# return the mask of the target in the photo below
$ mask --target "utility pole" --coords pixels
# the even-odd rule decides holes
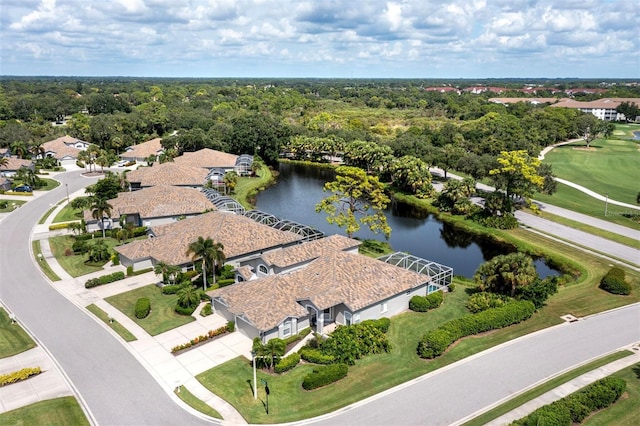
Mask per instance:
[[[606,218],[608,211],[607,213],[608,205],[608,193],[606,194],[605,203],[605,208],[604,215]]]

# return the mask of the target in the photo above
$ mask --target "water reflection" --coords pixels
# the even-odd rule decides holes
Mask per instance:
[[[452,267],[456,275],[471,277],[480,264],[496,255],[511,252],[515,249],[463,231],[451,225],[441,222],[425,211],[399,202],[394,202],[387,212],[387,219],[392,231],[389,242],[395,250],[404,252]],[[318,229],[328,235],[335,234],[344,234],[343,230],[327,223],[325,213],[315,213],[315,206],[326,194],[323,190],[324,183],[335,178],[332,169],[282,163],[279,170],[278,184],[270,187],[258,195],[256,205],[259,210]],[[373,239],[384,240],[384,236],[372,233],[367,228],[363,228],[353,236],[362,239]],[[556,272],[539,261],[537,263],[539,274],[544,277]]]

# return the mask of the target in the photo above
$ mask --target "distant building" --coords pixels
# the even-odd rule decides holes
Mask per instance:
[[[158,156],[165,152],[161,144],[161,138],[156,138],[151,140],[135,145],[126,148],[124,152],[119,155],[122,160],[129,161],[143,162],[149,157],[153,155]]]
[[[91,144],[87,142],[67,135],[44,143],[43,142],[42,147],[44,151],[44,156],[57,159],[63,167],[71,165],[74,165],[78,158],[78,154],[82,151],[85,151]]]
[[[630,102],[640,106],[640,98],[607,98],[585,102],[567,98],[491,98],[489,101],[506,105],[519,102],[528,102],[534,104],[549,103],[551,107],[556,107],[578,109],[583,112],[592,114],[601,120],[610,121],[623,121],[627,119],[624,115],[615,111],[619,105],[624,102]],[[632,120],[637,118],[633,117]]]

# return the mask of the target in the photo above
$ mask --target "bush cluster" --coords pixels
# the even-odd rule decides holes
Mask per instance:
[[[512,423],[512,425],[523,426],[531,426],[547,424],[571,426],[574,423],[580,423],[593,412],[607,407],[616,402],[625,390],[626,386],[626,382],[622,379],[611,377],[606,377],[595,382],[579,391],[548,405],[541,407],[525,417]]]
[[[176,294],[182,287],[183,289],[183,285],[166,285],[162,287],[162,293],[165,295],[171,295]]]
[[[214,330],[209,330],[207,334],[199,336],[183,344],[173,347],[171,351],[173,353],[186,349],[198,344],[214,338],[221,335],[232,332],[234,327],[229,327],[229,323],[224,326]]]
[[[211,304],[205,304],[201,310],[200,312],[200,316],[205,317],[210,315],[213,313]]]
[[[435,329],[425,334],[419,343],[417,348],[417,352],[420,357],[430,359],[440,356],[449,346],[457,340],[466,336],[501,328],[518,323],[527,319],[535,312],[535,305],[529,301],[514,301],[497,308],[491,308],[477,314],[470,315],[450,321]]]
[[[600,281],[600,288],[610,293],[620,295],[629,295],[631,292],[631,285],[627,282],[626,282],[624,270],[618,267],[612,267],[607,273]]]
[[[316,349],[308,347],[303,347],[298,352],[301,356],[302,359],[308,362],[316,364],[324,364],[322,365],[332,364],[336,361],[334,356],[322,353],[319,349]]]
[[[507,296],[489,292],[479,292],[471,295],[466,303],[467,309],[472,313],[478,313],[486,310],[491,308],[495,308],[503,306],[506,303],[512,300],[511,298]]]
[[[235,279],[234,278],[231,278],[227,279],[221,279],[217,281],[217,284],[219,288],[225,287],[231,285],[235,283]]]
[[[235,322],[233,321],[228,321],[226,326],[229,332],[234,332],[235,330]]]
[[[85,284],[85,288],[90,288],[106,284],[125,279],[125,273],[121,271],[118,271],[113,273],[94,278],[87,280]]]
[[[558,284],[558,277],[549,277],[543,280],[537,280],[533,283],[526,286],[519,287],[516,291],[516,295],[518,299],[532,301],[537,308],[543,307],[549,296],[557,292]]]
[[[300,361],[301,358],[299,353],[294,353],[290,355],[280,359],[276,364],[274,368],[275,373],[282,373],[287,371],[295,367]]]
[[[336,362],[354,365],[355,361],[367,355],[391,351],[391,345],[386,335],[380,329],[373,325],[365,323],[361,323],[348,326],[339,326],[331,333],[330,337],[321,343],[320,350],[325,354],[331,355],[335,358]]]
[[[175,308],[174,306],[174,311],[179,314],[182,315],[188,316],[192,315],[195,310],[197,307],[197,305],[193,305],[185,307],[181,306],[180,304],[176,304]]]
[[[0,387],[21,381],[28,379],[28,378],[41,373],[40,367],[35,367],[33,368],[24,368],[20,370],[5,374],[0,375]]]
[[[151,307],[149,298],[140,298],[136,301],[135,308],[135,314],[136,318],[141,319],[145,318],[149,315]]]
[[[387,333],[391,323],[391,319],[384,317],[374,320],[366,320],[361,323],[363,325],[369,325],[375,328],[376,328],[383,333]]]
[[[306,375],[301,386],[306,390],[312,390],[335,382],[347,376],[348,370],[348,365],[341,363],[335,364],[324,366],[320,366],[313,369],[310,373]]]
[[[431,309],[435,309],[441,305],[444,299],[443,291],[437,291],[425,296],[413,296],[410,300],[409,304],[409,308],[413,311],[418,312],[426,312]]]
[[[516,218],[512,215],[508,214],[501,216],[486,216],[482,213],[472,216],[473,220],[486,227],[498,229],[502,229],[506,230],[510,229],[514,229],[518,227],[518,222]]]

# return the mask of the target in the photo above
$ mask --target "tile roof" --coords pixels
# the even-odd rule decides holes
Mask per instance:
[[[6,157],[8,160],[8,164],[0,166],[0,172],[12,171],[16,171],[22,167],[31,167],[33,164],[32,160],[21,159],[16,157]]]
[[[120,158],[146,158],[152,155],[158,155],[159,153],[164,151],[161,142],[162,138],[157,138],[138,144],[137,144],[127,148],[125,152],[120,154]]]
[[[118,198],[107,200],[112,207],[112,218],[117,219],[124,214],[128,215],[139,214],[142,219],[181,215],[190,215],[202,213],[208,210],[215,210],[215,207],[199,189],[166,185],[160,185],[135,191],[118,193]],[[94,221],[90,211],[85,210],[85,218],[86,222]]]
[[[288,317],[298,317],[306,315],[306,311],[297,301],[309,300],[319,309],[325,309],[343,303],[353,312],[378,303],[428,282],[430,277],[359,254],[336,250],[326,253],[305,267],[286,274],[271,275],[261,279],[241,282],[208,292],[209,296],[222,300],[231,312],[237,315],[242,315],[262,331],[272,330]]]
[[[114,248],[120,253],[130,259],[138,259],[151,258],[171,264],[178,265],[189,263],[192,259],[186,253],[189,244],[201,236],[223,244],[225,257],[229,259],[251,253],[269,250],[279,246],[299,241],[302,237],[291,232],[278,230],[258,223],[246,217],[227,212],[214,211],[173,223],[153,227],[152,232],[156,237],[145,240],[136,241]]]
[[[160,185],[193,186],[202,186],[207,178],[208,171],[201,168],[181,165],[171,162],[159,164],[155,164],[151,167],[140,167],[127,173],[127,180],[132,183],[139,183],[143,187],[147,187]]]
[[[209,169],[214,168],[232,168],[235,166],[238,156],[236,155],[206,148],[193,152],[185,152],[180,156],[173,160],[177,164],[195,167],[200,167]]]
[[[284,268],[317,258],[327,251],[345,250],[354,249],[361,245],[360,241],[337,234],[334,235],[293,246],[283,248],[266,253],[262,256],[263,260],[269,264],[282,268]]]
[[[42,147],[46,153],[54,153],[53,157],[60,160],[66,157],[71,158],[77,158],[78,153],[83,150],[71,145],[81,141],[84,145],[89,143],[79,139],[66,135],[59,138],[43,143]]]

